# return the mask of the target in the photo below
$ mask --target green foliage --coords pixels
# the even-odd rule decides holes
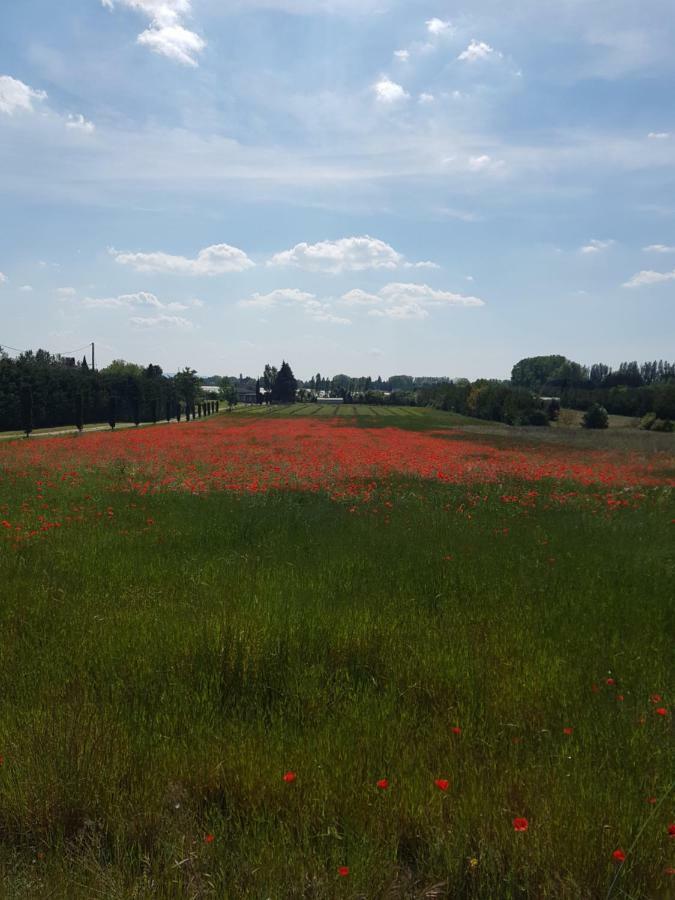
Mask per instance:
[[[287,362],[283,361],[272,386],[271,398],[274,403],[294,403],[296,398],[297,383],[290,366]]]
[[[674,427],[673,422],[667,419],[662,419],[656,418],[651,427],[651,430],[655,432],[664,432],[668,433],[672,432]]]
[[[513,366],[511,377],[511,382],[514,387],[521,387],[538,392],[568,361],[563,355],[549,355],[526,358],[522,359]]]
[[[27,438],[33,430],[33,399],[31,386],[27,383],[22,383],[20,391],[21,426]]]
[[[606,429],[609,423],[607,410],[599,404],[595,403],[586,411],[582,419],[582,426],[587,429]]]
[[[657,417],[655,413],[649,412],[642,417],[639,427],[643,430],[650,430],[656,421]]]

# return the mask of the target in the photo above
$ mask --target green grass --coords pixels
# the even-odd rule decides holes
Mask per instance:
[[[383,487],[370,504],[340,505],[320,495],[162,495],[143,497],[113,493],[93,478],[69,489],[68,503],[93,504],[104,513],[99,526],[72,524],[16,551],[0,544],[0,755],[0,896],[11,898],[339,898],[344,897],[595,898],[617,897],[666,898],[673,843],[666,838],[672,751],[669,720],[656,716],[649,695],[659,691],[670,709],[674,507],[668,490],[650,490],[641,506],[607,514],[587,490],[568,503],[522,507],[499,499],[528,488],[515,483],[473,489],[402,480]],[[2,504],[36,503],[33,481],[2,482]],[[616,847],[631,851],[619,872],[610,855]],[[526,815],[531,829],[517,835],[510,822]],[[442,776],[452,783],[445,795],[433,785]],[[236,415],[282,415],[276,408]],[[392,783],[385,793],[374,786],[384,776]],[[281,780],[287,769],[298,774],[293,785]],[[65,502],[56,486],[48,503]]]
[[[496,424],[487,421],[464,416],[454,413],[420,407],[367,406],[360,404],[331,405],[318,403],[272,406],[248,406],[235,409],[234,414],[248,418],[270,417],[275,418],[302,417],[315,416],[321,419],[331,418],[366,427],[396,427],[417,430],[451,428],[468,425],[484,427]]]

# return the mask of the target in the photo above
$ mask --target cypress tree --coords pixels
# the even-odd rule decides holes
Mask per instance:
[[[20,401],[22,428],[27,439],[33,430],[33,398],[31,385],[27,383],[23,383],[20,388]]]

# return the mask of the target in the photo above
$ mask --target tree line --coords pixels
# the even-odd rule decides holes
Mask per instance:
[[[22,430],[28,433],[36,428],[75,426],[81,430],[85,424],[107,422],[113,429],[118,422],[142,423],[204,416],[217,411],[218,401],[204,394],[197,373],[188,367],[171,377],[164,374],[158,365],[143,367],[119,359],[101,370],[92,371],[85,358],[78,363],[42,350],[25,352],[12,359],[0,349],[0,430]]]

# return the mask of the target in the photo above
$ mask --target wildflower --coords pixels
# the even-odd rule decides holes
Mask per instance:
[[[614,686],[616,682],[614,678],[609,677],[605,679],[605,681],[606,685],[610,686]]]
[[[446,779],[437,779],[433,782],[439,790],[443,792],[447,791],[449,787],[449,781]]]
[[[462,731],[461,727],[457,726],[455,726],[451,728],[452,732],[452,733],[456,735],[461,735]]]
[[[591,691],[594,693],[598,693],[599,692],[599,688],[597,684],[593,683],[591,687]]]
[[[526,832],[529,827],[529,823],[527,818],[521,817],[515,817],[512,821],[513,827],[516,832]]]
[[[662,717],[666,717],[668,714],[668,710],[664,707],[660,707],[655,710],[656,714]]]
[[[668,833],[669,837],[674,838],[675,838],[675,823],[671,823],[668,827]]]
[[[622,849],[618,848],[612,854],[613,859],[618,862],[622,864],[625,860],[626,856]]]
[[[295,781],[297,777],[295,773],[291,771],[287,771],[283,776],[283,781],[287,783],[291,783]]]
[[[477,867],[479,863],[478,859],[474,857],[470,858],[469,857],[468,863],[470,868],[473,869]]]
[[[204,843],[209,844],[213,843],[214,841],[214,835],[211,833],[207,833],[204,837]]]
[[[624,699],[624,695],[620,694],[619,694],[617,695],[616,696],[616,700],[619,702],[623,702],[625,698]]]
[[[647,798],[647,802],[651,805],[653,805],[657,803],[657,798],[653,796],[651,796]]]
[[[338,868],[338,873],[340,877],[348,877],[350,873],[350,868],[346,866],[342,866]]]
[[[563,727],[563,733],[568,736],[572,735],[574,730],[573,727]]]
[[[660,703],[662,699],[661,695],[657,693],[654,693],[650,695],[650,701],[653,703]]]
[[[675,875],[675,868],[671,867],[667,867],[664,871],[664,874],[671,876]]]
[[[383,778],[376,782],[377,789],[378,788],[382,790],[385,790],[389,788],[389,783],[387,779]]]

